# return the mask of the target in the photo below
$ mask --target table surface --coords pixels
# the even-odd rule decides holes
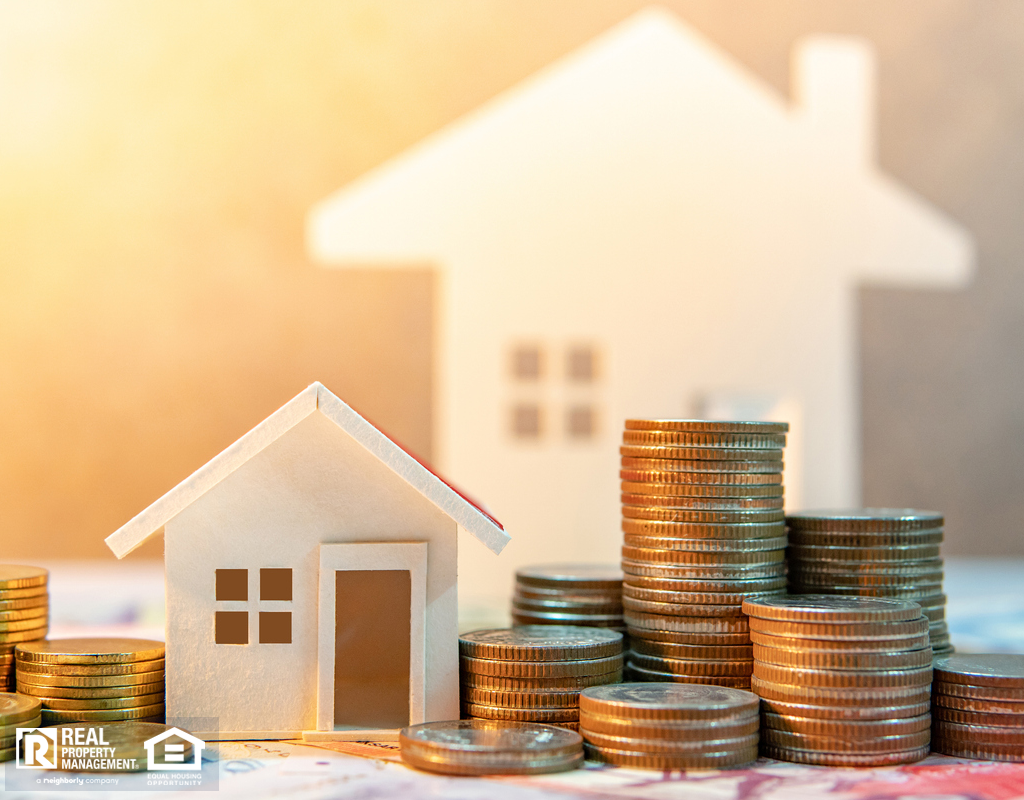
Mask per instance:
[[[337,743],[313,747],[293,742],[212,742],[204,753],[203,775],[219,778],[218,797],[389,798],[536,800],[543,798],[639,798],[655,800],[685,796],[689,800],[796,800],[827,795],[835,800],[884,800],[888,798],[970,798],[974,800],[1010,800],[1024,797],[1024,764],[982,762],[932,755],[917,764],[893,768],[843,769],[808,767],[762,759],[748,769],[668,773],[622,769],[589,763],[582,769],[546,776],[487,778],[450,778],[417,771],[402,765],[394,743]],[[66,563],[47,564],[51,569],[51,638],[75,635],[133,635],[163,638],[163,579],[159,564]],[[947,616],[953,642],[961,652],[1024,652],[1024,559],[946,559]],[[117,776],[116,790],[74,791],[77,796],[122,798],[154,794],[147,787],[147,773]],[[68,791],[21,791],[6,783],[4,798],[67,797]],[[486,618],[487,610],[473,609],[473,619]],[[191,793],[161,790],[161,796]],[[493,609],[498,620],[505,610]]]

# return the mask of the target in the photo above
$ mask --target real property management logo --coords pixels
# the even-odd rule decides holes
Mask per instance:
[[[89,727],[35,728],[16,728],[15,769],[32,770],[99,771],[136,771],[142,769],[138,757],[139,745],[146,750],[145,769],[149,771],[184,770],[201,770],[201,756],[205,741],[174,727],[141,742],[129,742],[119,737],[117,741],[108,740],[104,726]],[[187,743],[192,745],[191,758],[186,759]]]

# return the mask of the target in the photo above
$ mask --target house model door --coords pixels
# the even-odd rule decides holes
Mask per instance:
[[[360,542],[320,545],[318,636],[317,739],[397,738],[399,728],[424,721],[425,675],[425,623],[427,556],[427,542]]]

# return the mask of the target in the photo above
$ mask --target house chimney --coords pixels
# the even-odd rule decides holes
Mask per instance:
[[[794,92],[796,103],[810,125],[823,148],[839,152],[855,164],[874,163],[876,154],[876,69],[873,48],[867,41],[857,38],[833,36],[812,36],[798,42],[794,50],[793,67]]]

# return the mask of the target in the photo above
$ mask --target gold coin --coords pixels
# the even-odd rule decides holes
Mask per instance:
[[[35,632],[39,630],[41,626],[47,626],[47,614],[45,613],[41,616],[28,618],[17,620],[6,620],[0,619],[0,634],[12,634],[18,632]]]
[[[41,726],[41,708],[35,717],[25,720],[21,720],[0,726],[0,736],[7,737],[15,737],[18,728],[32,728]]]
[[[39,587],[45,587],[48,579],[48,571],[37,567],[8,564],[0,564],[0,593],[4,593],[10,590],[15,590]]]
[[[585,721],[581,720],[582,735],[587,743],[596,748],[618,750],[630,750],[651,754],[666,754],[697,755],[707,752],[728,752],[757,746],[759,737],[757,732],[743,736],[727,739],[712,738],[711,731],[706,731],[703,739],[655,738],[639,738],[614,736],[587,730]]]
[[[783,453],[781,448],[759,449],[747,448],[713,447],[634,444],[626,444],[619,447],[620,456],[627,458],[662,460],[707,461],[716,463],[742,461],[759,462],[775,464],[778,471],[782,471]]]
[[[765,565],[682,565],[662,564],[650,565],[623,559],[622,566],[625,574],[624,578],[636,583],[635,578],[655,578],[688,581],[736,581],[786,579],[785,564],[777,563]]]
[[[635,586],[631,583],[623,585],[623,604],[628,599],[659,603],[693,605],[719,605],[738,606],[747,598],[758,598],[782,595],[785,591],[785,586],[770,588],[753,586],[749,589],[732,592],[698,592],[659,590]]]
[[[974,742],[952,741],[936,736],[931,742],[931,749],[935,752],[956,757],[992,761],[1024,762],[1024,747],[1017,745],[1001,745],[982,742]]]
[[[691,647],[717,647],[726,648],[741,647],[750,648],[749,632],[743,631],[737,632],[715,633],[693,632],[660,630],[628,626],[627,631],[632,645],[641,639],[655,646],[662,644],[676,644]]]
[[[581,709],[580,724],[586,738],[593,733],[635,739],[717,740],[743,737],[758,733],[760,722],[756,714],[744,718],[684,720],[641,720],[588,713]],[[674,687],[693,686],[686,684],[668,684]]]
[[[80,687],[30,686],[23,683],[21,688],[31,690],[25,693],[33,697],[46,698],[81,699],[125,698],[151,694],[162,693],[166,690],[164,681],[127,686],[91,687]]]
[[[14,748],[0,750],[0,762],[10,761],[14,759],[16,754],[16,749]]]
[[[679,551],[695,554],[703,554],[703,558],[688,557],[675,554],[665,554],[661,560],[668,561],[683,561],[690,560],[694,563],[707,563],[720,564],[735,562],[740,563],[743,559],[735,557],[734,553],[743,553],[747,561],[768,560],[767,554],[761,551],[784,551],[786,544],[785,537],[749,538],[686,538],[633,535],[626,533],[624,537],[623,556],[630,549],[669,551]],[[751,558],[756,554],[757,558]]]
[[[37,700],[17,694],[2,692],[0,696],[0,726],[8,726],[24,720],[28,720],[38,716],[42,706]]]
[[[935,660],[936,680],[946,684],[950,683],[1020,689],[1024,698],[1024,655],[1004,654],[953,654]]]
[[[873,549],[878,547],[929,544],[941,544],[945,535],[942,528],[908,532],[871,533],[806,531],[790,528],[788,533],[793,544],[819,546],[838,546],[856,548],[864,547]]]
[[[34,690],[43,687],[96,687],[129,686],[150,683],[156,683],[164,681],[164,671],[151,672],[128,675],[100,676],[78,676],[46,675],[39,673],[28,674],[18,671],[17,676],[18,691],[33,694],[37,694]]]
[[[582,659],[598,659],[616,656],[622,652],[622,635],[616,632],[600,629],[565,626],[540,625],[511,628],[481,630],[459,635],[459,654],[476,659],[492,659],[512,661],[578,661]]]
[[[123,638],[98,638],[72,638],[46,641],[18,647],[17,654],[19,661],[32,662],[46,662],[56,664],[90,664],[136,662],[163,658],[165,647],[163,642],[150,640]]]
[[[813,719],[825,721],[886,721],[892,719],[907,719],[929,714],[930,704],[926,698],[915,703],[894,705],[867,703],[860,705],[833,706],[811,703],[785,702],[762,696],[762,714],[772,713],[781,716],[795,716],[804,719]]]
[[[44,603],[37,605],[18,608],[4,608],[2,603],[0,603],[0,621],[6,622],[45,618],[48,614],[48,604]]]
[[[48,725],[65,722],[116,721],[135,720],[146,717],[164,715],[164,705],[161,703],[152,705],[126,709],[108,710],[82,710],[76,711],[43,709],[42,716],[43,724]]]
[[[692,754],[653,754],[635,751],[626,751],[609,748],[599,748],[584,742],[584,752],[587,760],[609,763],[622,767],[638,769],[663,770],[716,769],[744,766],[756,760],[758,756],[758,748],[756,744],[732,751]]]
[[[795,561],[807,561],[830,562],[847,565],[854,568],[862,562],[905,562],[913,560],[934,559],[940,556],[940,546],[936,544],[924,544],[920,545],[892,546],[882,546],[874,548],[807,545],[792,545],[788,556]]]
[[[624,594],[623,600],[624,614],[624,620],[630,612],[638,612],[644,614],[684,617],[733,617],[743,619],[739,602],[730,605],[724,604],[715,605],[691,603],[646,601],[637,599]]]
[[[724,567],[734,566],[738,568],[747,566],[765,568],[784,564],[785,540],[772,537],[778,546],[766,551],[762,550],[753,551],[737,550],[716,552],[686,551],[685,550],[639,547],[627,545],[621,548],[624,564],[628,561],[638,565],[665,566],[673,565],[679,567],[684,565],[701,568]]]
[[[931,695],[929,686],[882,687],[878,688],[825,687],[775,683],[761,679],[755,673],[750,679],[752,691],[762,698],[790,703],[813,704],[835,706],[864,705],[870,703],[900,705],[910,705],[928,701]]]
[[[111,676],[163,671],[165,666],[165,660],[161,658],[151,660],[112,664],[64,664],[56,665],[52,663],[19,661],[17,667],[19,673],[26,676],[30,676],[34,674],[68,676]]]
[[[630,647],[634,654],[671,658],[685,661],[690,660],[698,661],[705,660],[738,661],[753,660],[753,648],[748,644],[725,646],[717,645],[689,644],[666,642],[636,637],[630,641]]]
[[[954,710],[987,713],[998,713],[1012,715],[1020,715],[1019,719],[1024,719],[1024,697],[1015,701],[1009,700],[993,700],[953,696],[943,693],[937,683],[933,683],[932,701],[935,706]]]
[[[752,643],[771,649],[781,649],[798,652],[825,653],[831,652],[872,654],[908,650],[917,650],[929,647],[931,642],[928,632],[902,639],[850,640],[798,639],[781,634],[777,635],[751,630],[750,635]]]
[[[656,495],[652,493],[633,493],[621,492],[619,501],[626,506],[651,509],[665,508],[687,511],[715,511],[732,512],[765,511],[781,509],[784,501],[781,496],[767,497],[714,497],[681,495],[683,494]]]
[[[761,740],[766,747],[778,747],[818,752],[867,754],[900,752],[927,746],[931,738],[931,728],[926,728],[913,733],[879,736],[867,735],[861,738],[855,738],[846,731],[847,735],[823,736],[791,732],[762,727]]]
[[[518,661],[476,658],[464,656],[460,656],[460,668],[467,673],[519,678],[564,677],[587,675],[597,675],[622,670],[622,654],[615,656],[595,659],[556,661]]]
[[[626,430],[645,430],[722,433],[762,434],[785,433],[789,431],[789,422],[753,421],[732,421],[673,419],[627,419],[624,426]]]
[[[749,690],[751,685],[751,680],[749,676],[712,676],[702,675],[698,676],[681,674],[638,666],[631,661],[627,661],[626,672],[630,674],[629,681],[669,682],[684,683]]]
[[[37,621],[38,623],[42,623],[41,627],[34,627],[29,629],[14,631],[4,631],[0,632],[0,642],[10,644],[34,643],[38,640],[42,640],[47,635],[48,627],[45,618]]]
[[[567,597],[559,598],[547,597],[541,598],[525,596],[517,591],[512,598],[515,606],[525,611],[537,611],[551,613],[557,613],[562,612],[577,615],[587,615],[591,614],[599,616],[611,614],[617,609],[621,612],[621,597],[609,598],[599,598],[600,602],[590,598],[579,598]]]
[[[936,512],[907,509],[869,509],[854,512],[838,511],[814,511],[794,513],[787,516],[787,525],[792,528],[804,530],[869,532],[874,531],[909,531],[942,527],[944,523],[943,515]]]
[[[735,661],[713,660],[685,660],[647,655],[635,652],[630,652],[629,661],[634,667],[671,673],[678,675],[696,678],[716,676],[745,677],[749,678],[752,672],[753,664],[752,659]]]
[[[776,714],[770,711],[763,711],[761,717],[765,729],[814,737],[834,737],[847,738],[852,742],[859,742],[866,738],[894,736],[916,733],[931,729],[931,716],[927,712],[916,717],[873,720],[838,720]]]
[[[932,716],[935,721],[958,723],[964,725],[1002,727],[1024,730],[1024,716],[1017,716],[1007,713],[992,713],[960,711],[935,705],[932,710]]]
[[[960,723],[944,720],[936,719],[933,727],[936,737],[951,742],[957,742],[961,741],[971,744],[985,743],[987,745],[995,744],[1024,746],[1024,724],[1019,724],[1015,726],[990,726]]]
[[[484,719],[542,722],[563,722],[578,721],[579,715],[578,706],[570,708],[543,709],[525,708],[511,708],[489,705],[470,703],[462,703],[463,715]]]
[[[461,686],[500,691],[535,691],[580,690],[589,686],[620,682],[622,678],[622,669],[598,675],[573,676],[558,678],[512,678],[492,676],[463,672],[460,676]]]
[[[621,481],[620,492],[627,495],[662,497],[672,497],[744,500],[763,498],[781,499],[784,492],[782,484],[755,485],[702,485],[686,483],[666,483]]]
[[[7,602],[12,602],[26,600],[43,600],[48,602],[48,589],[46,585],[41,585],[17,589],[0,589],[0,601]]]
[[[917,619],[920,615],[920,608],[917,604],[884,598],[853,598],[824,595],[787,596],[745,601],[743,612],[759,619],[792,622],[852,622],[856,623],[873,622],[899,622]]]
[[[641,519],[622,519],[621,524],[624,533],[631,536],[689,540],[751,540],[770,539],[783,541],[777,547],[785,547],[785,529],[781,522],[772,522],[712,524],[689,522],[677,522]],[[716,549],[720,548],[705,544],[704,550],[710,546]],[[732,545],[732,549],[739,549]]]
[[[977,686],[959,683],[946,682],[940,678],[936,678],[934,683],[935,693],[949,696],[982,700],[1018,702],[1024,702],[1024,691],[1016,687]]]
[[[414,768],[435,773],[464,776],[509,775],[518,775],[541,774],[568,771],[582,766],[584,758],[582,750],[576,754],[550,758],[521,759],[513,763],[506,763],[507,759],[496,758],[486,763],[462,763],[455,760],[436,757],[427,757],[403,747],[401,754],[402,760]],[[574,729],[567,724],[560,724],[556,727]]]
[[[931,646],[915,650],[899,650],[881,653],[850,653],[832,650],[798,650],[767,647],[755,644],[753,650],[753,657],[765,664],[803,668],[849,670],[902,669],[929,666],[932,659]]]
[[[623,432],[623,445],[646,445],[697,448],[756,450],[781,450],[786,444],[786,434],[758,433],[745,433],[693,431],[627,430]]]
[[[629,628],[642,628],[647,630],[696,634],[742,634],[749,641],[748,628],[748,618],[742,615],[714,617],[686,616],[637,612],[627,609],[624,613],[624,620]]]
[[[462,703],[477,704],[510,708],[578,708],[579,690],[538,692],[518,691],[493,691],[485,689],[469,687],[462,687],[461,692]]]
[[[783,461],[682,459],[659,457],[650,458],[642,457],[622,456],[620,466],[624,469],[634,469],[647,471],[692,473],[696,475],[759,474],[782,475]]]
[[[781,488],[783,481],[781,472],[756,473],[748,472],[696,472],[667,470],[633,469],[623,468],[619,472],[620,480],[635,483],[647,483],[681,485],[689,485],[697,488],[704,487],[709,488],[717,486],[726,487],[767,487],[772,486]]]
[[[623,626],[621,613],[609,615],[578,614],[557,612],[546,612],[527,610],[513,610],[514,626],[548,625],[553,626],[581,626],[617,629]]]
[[[926,757],[931,749],[927,746],[905,751],[885,753],[860,754],[819,752],[815,751],[794,749],[761,744],[761,752],[763,756],[778,760],[817,766],[851,767],[884,766],[913,763]]]
[[[44,709],[73,711],[88,710],[102,710],[129,709],[164,704],[164,691],[158,693],[120,698],[105,698],[77,699],[46,697],[39,698],[43,703]]]
[[[845,688],[870,688],[928,686],[932,681],[932,669],[930,665],[921,668],[855,671],[830,669],[808,669],[771,665],[755,660],[752,673],[761,680],[779,684],[789,684],[805,686]]]
[[[793,622],[782,620],[766,620],[750,616],[750,631],[754,632],[799,640],[848,641],[864,641],[919,637],[927,634],[929,626],[927,618],[922,617],[904,622],[846,622],[839,624],[828,622]]]
[[[681,510],[669,508],[653,508],[649,506],[633,505],[622,505],[622,514],[625,518],[710,524],[751,523],[766,523],[777,522],[783,519],[782,509],[777,510],[725,511]]]

